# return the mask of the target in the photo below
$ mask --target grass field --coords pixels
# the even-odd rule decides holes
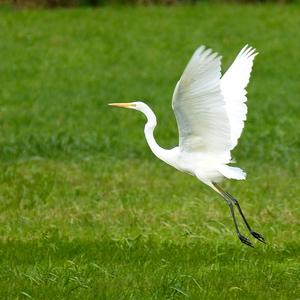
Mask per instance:
[[[300,6],[214,6],[204,5],[192,7],[161,7],[135,8],[125,7],[47,11],[15,11],[0,8],[0,166],[0,299],[300,299],[300,285],[299,131],[300,59]],[[256,242],[254,249],[243,245],[237,240],[227,205],[213,192],[193,178],[176,171],[154,158],[147,146],[143,134],[144,117],[137,112],[109,108],[106,103],[144,100],[150,104],[158,117],[157,140],[162,146],[171,148],[177,144],[177,129],[170,102],[174,86],[190,56],[198,45],[204,44],[223,54],[223,63],[226,68],[245,42],[255,46],[261,54],[256,59],[249,89],[249,114],[244,133],[234,154],[239,166],[248,172],[247,182],[227,182],[222,185],[239,199],[254,229],[263,234],[267,241],[267,246]]]

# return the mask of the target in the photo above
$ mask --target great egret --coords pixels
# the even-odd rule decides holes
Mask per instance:
[[[231,214],[239,240],[246,245],[253,247],[249,239],[241,234],[235,216],[233,204],[236,206],[245,224],[252,236],[260,241],[265,242],[263,237],[258,233],[252,230],[243,213],[238,201],[232,196],[221,188],[219,184],[224,178],[242,180],[246,178],[246,173],[240,168],[229,166],[231,162],[231,150],[236,146],[243,129],[247,111],[246,100],[246,87],[249,81],[254,59],[257,54],[256,49],[246,45],[240,52],[225,74],[221,77],[221,56],[202,46],[197,49],[190,60],[176,86],[173,94],[172,105],[177,122],[179,134],[179,146],[172,149],[163,149],[156,143],[153,133],[157,123],[155,115],[148,105],[142,102],[122,103],[112,103],[108,105],[138,110],[147,117],[147,122],[144,128],[145,137],[150,148],[157,157],[178,170],[194,176],[214,190],[223,197],[229,206]]]

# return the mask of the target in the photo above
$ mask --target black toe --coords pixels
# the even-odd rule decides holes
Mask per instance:
[[[251,244],[250,240],[245,237],[241,235],[238,235],[239,238],[241,242],[253,248],[255,247]]]
[[[251,235],[258,240],[263,243],[266,243],[264,237],[259,234],[259,233],[252,231],[251,230]]]

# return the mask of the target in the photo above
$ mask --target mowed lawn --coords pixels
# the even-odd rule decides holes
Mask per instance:
[[[278,6],[201,5],[189,7],[125,7],[44,11],[0,10],[0,299],[300,299],[300,182],[299,178],[300,82],[300,6]],[[138,112],[107,107],[108,102],[146,101],[158,116],[158,126],[155,133],[158,141],[165,148],[177,146],[177,129],[171,106],[171,96],[176,82],[195,48],[203,43],[222,54],[224,70],[247,42],[260,52],[256,59],[248,91],[249,114],[243,136],[233,154],[238,163],[249,175],[244,182],[224,182],[222,186],[238,198],[253,228],[266,237],[267,245],[253,241],[255,249],[242,245],[237,239],[227,205],[218,195],[190,176],[180,173],[156,159],[148,148],[143,135],[144,117]]]

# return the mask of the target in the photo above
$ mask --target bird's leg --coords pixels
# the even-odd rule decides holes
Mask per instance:
[[[214,185],[221,193],[226,195],[236,206],[237,207],[240,214],[245,224],[251,235],[260,241],[264,243],[265,243],[265,238],[264,240],[263,236],[258,233],[254,231],[253,231],[248,222],[245,216],[244,215],[242,210],[240,206],[238,201],[232,195],[225,191],[219,186],[215,183],[214,184]]]
[[[234,211],[233,205],[231,200],[221,188],[215,183],[213,183],[213,184],[217,191],[224,199],[227,203],[230,209],[230,210],[233,220],[238,237],[241,242],[251,247],[253,247],[249,239],[248,239],[241,234],[238,227]]]

